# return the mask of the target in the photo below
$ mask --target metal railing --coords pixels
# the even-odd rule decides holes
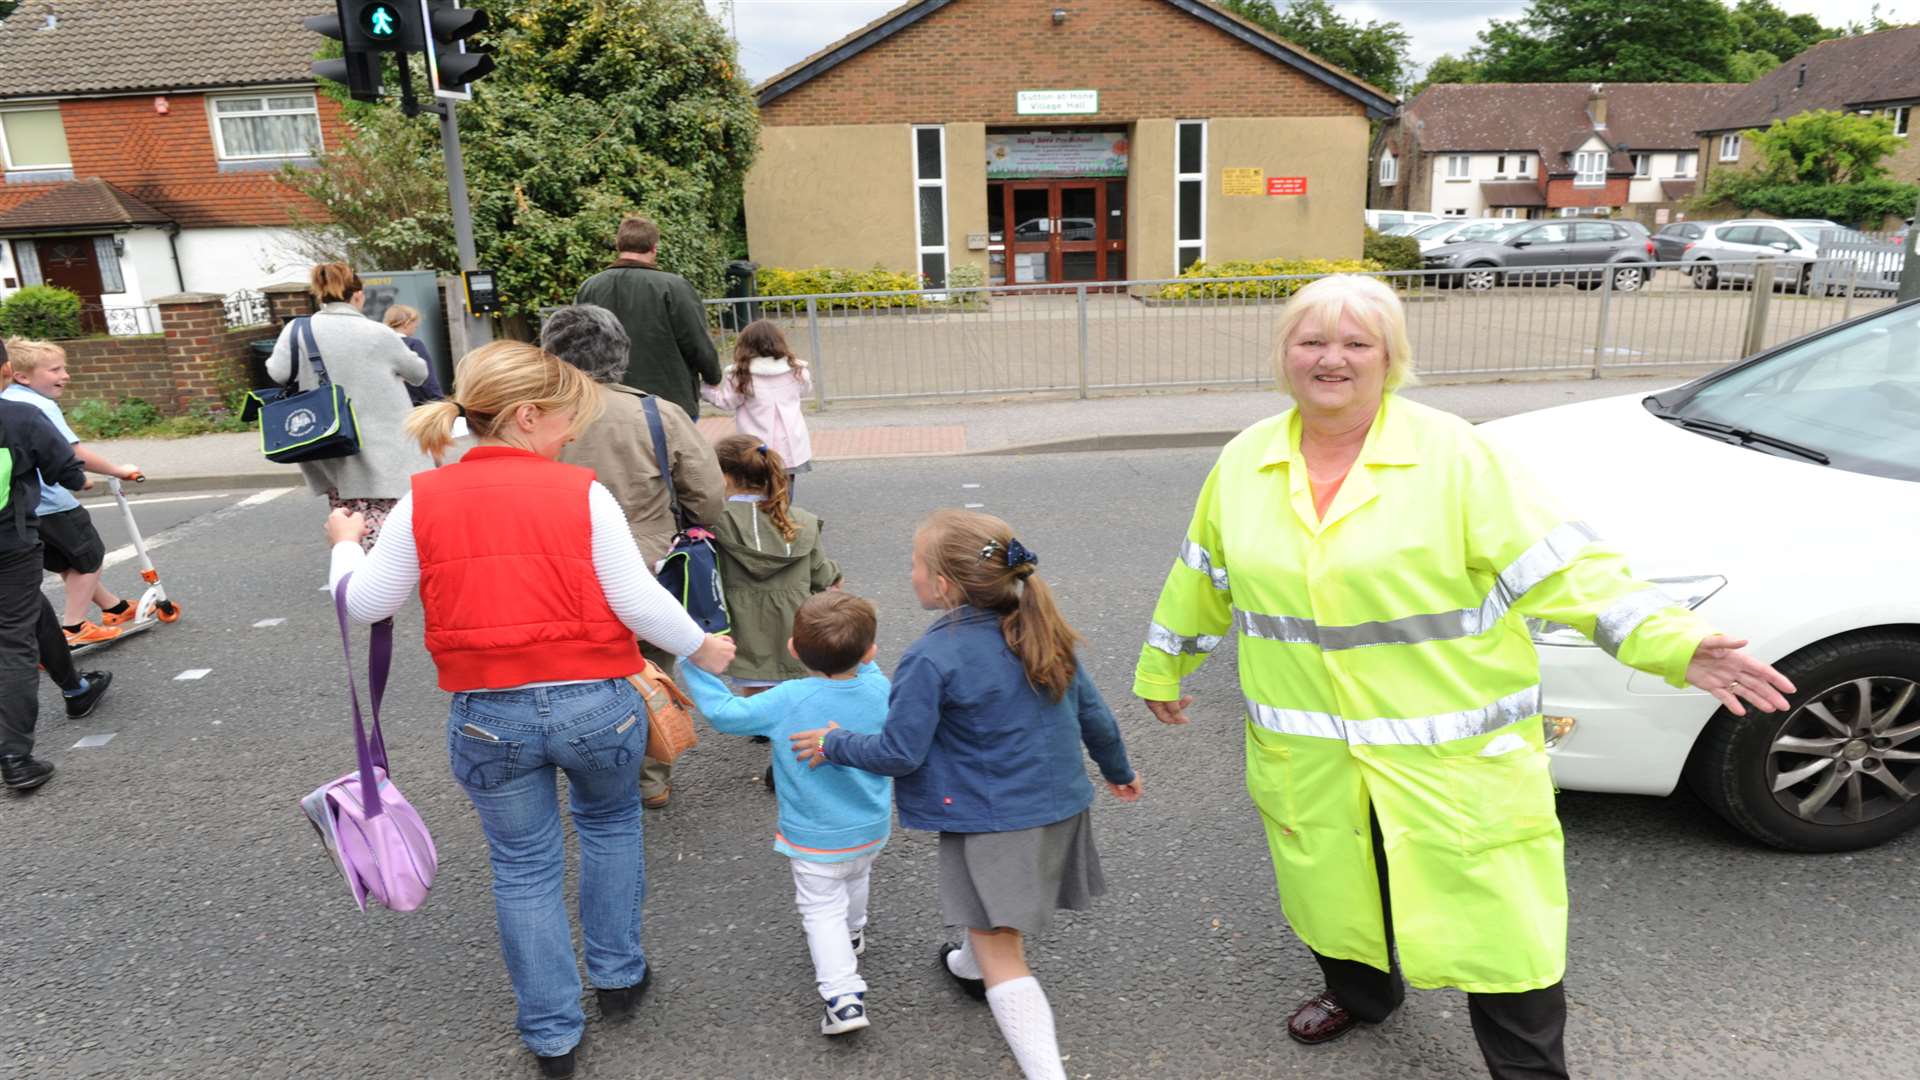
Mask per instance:
[[[268,298],[259,290],[241,289],[224,296],[224,312],[226,325],[230,329],[268,324],[271,320]]]
[[[1825,229],[1819,234],[1818,253],[1824,270],[1814,283],[1818,286],[1839,285],[1841,277],[1850,276],[1858,290],[1891,293],[1898,291],[1906,254],[1904,242],[1896,239],[1893,233],[1878,233],[1847,229]]]
[[[740,327],[763,317],[779,325],[793,350],[812,362],[817,403],[1038,393],[1088,394],[1151,388],[1252,385],[1272,382],[1273,327],[1283,302],[1314,275],[1202,279],[1158,279],[1076,285],[1004,286],[873,293],[707,300],[709,326],[724,359]],[[1711,280],[1678,263],[1533,267],[1475,276],[1475,270],[1435,269],[1374,274],[1403,297],[1418,370],[1429,378],[1583,375],[1715,367],[1891,302],[1855,287],[1858,267],[1844,260],[1816,271],[1839,284],[1816,293],[1772,259],[1744,264],[1719,263]]]
[[[80,335],[131,336],[163,333],[158,306],[150,305],[122,306],[105,306],[97,304],[83,304],[80,310]]]

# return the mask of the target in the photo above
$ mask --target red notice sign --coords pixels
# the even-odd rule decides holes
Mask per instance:
[[[1307,194],[1307,177],[1287,177],[1275,176],[1267,178],[1267,195],[1272,196],[1295,196]]]

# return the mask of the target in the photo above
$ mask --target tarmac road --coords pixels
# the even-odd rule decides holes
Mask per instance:
[[[235,498],[154,505],[140,512],[149,537],[194,514],[155,557],[188,618],[88,658],[119,679],[94,717],[70,723],[44,688],[40,748],[61,770],[38,794],[0,798],[0,939],[6,942],[0,1009],[0,1074],[24,1077],[322,1076],[490,1078],[534,1075],[512,1027],[513,1003],[498,952],[481,831],[444,765],[445,696],[433,687],[417,610],[403,614],[387,726],[397,779],[433,829],[442,862],[433,895],[418,913],[357,912],[298,811],[297,798],[353,764],[337,635],[324,582],[323,503],[298,490],[239,510]],[[1293,1045],[1283,1020],[1319,984],[1312,960],[1282,922],[1259,822],[1244,792],[1232,649],[1189,683],[1201,701],[1193,728],[1162,728],[1125,694],[1142,633],[1213,450],[826,463],[801,486],[852,589],[881,605],[881,662],[888,667],[931,618],[912,601],[907,564],[912,523],[935,507],[975,502],[1013,522],[1089,643],[1082,655],[1120,716],[1147,790],[1132,807],[1101,796],[1094,811],[1111,892],[1092,912],[1064,916],[1032,949],[1074,1077],[1454,1078],[1481,1075],[1461,994],[1417,991],[1390,1022],[1319,1049]],[[1849,856],[1789,856],[1747,843],[1686,794],[1663,799],[1563,795],[1572,901],[1569,1053],[1576,1076],[1708,1079],[1920,1074],[1920,1024],[1907,1007],[1920,983],[1920,945],[1908,922],[1920,891],[1920,837]],[[1017,1077],[988,1014],[939,976],[933,839],[899,831],[876,866],[867,972],[874,1028],[839,1040],[824,1039],[785,862],[770,850],[773,803],[758,783],[767,748],[708,732],[677,773],[673,805],[646,817],[650,893],[645,937],[657,974],[637,1023],[616,1029],[589,1022],[582,1077]],[[70,750],[83,736],[107,734],[106,746]]]

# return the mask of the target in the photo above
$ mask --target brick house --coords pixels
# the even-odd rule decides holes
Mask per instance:
[[[0,28],[0,298],[27,284],[54,283],[83,295],[90,332],[153,333],[151,302],[155,297],[186,292],[223,294],[305,276],[306,268],[286,247],[290,207],[320,215],[275,178],[284,165],[305,163],[346,136],[338,104],[317,90],[309,69],[319,39],[301,26],[301,18],[332,9],[327,0],[27,0]]]
[[[1699,164],[1698,123],[1744,88],[1741,84],[1438,84],[1429,86],[1378,132],[1372,148],[1368,207],[1408,209],[1462,217],[1635,216],[1651,222],[1693,193]]]
[[[1884,162],[1892,178],[1908,182],[1920,181],[1920,141],[1909,134],[1920,110],[1920,25],[1819,42],[1746,86],[1710,112],[1696,128],[1702,181],[1715,169],[1753,163],[1755,154],[1743,133],[1802,112],[1824,109],[1889,116],[1896,132],[1908,142]]]
[[[745,188],[750,254],[764,265],[912,269],[939,287],[958,266],[976,267],[985,283],[1070,283],[1172,276],[1195,261],[1300,255],[1359,257],[1368,120],[1392,114],[1392,96],[1203,0],[916,0],[895,9],[758,86],[762,140]]]

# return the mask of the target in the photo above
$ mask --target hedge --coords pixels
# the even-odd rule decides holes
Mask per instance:
[[[0,304],[0,336],[45,340],[60,340],[80,337],[82,299],[74,292],[54,286],[36,285],[22,288]]]
[[[1365,230],[1363,258],[1380,264],[1388,271],[1422,270],[1424,264],[1418,241],[1409,236],[1389,236],[1370,228]]]
[[[1261,261],[1196,262],[1181,274],[1182,282],[1162,287],[1158,295],[1163,299],[1233,298],[1286,298],[1309,282],[1299,277],[1276,281],[1221,281],[1208,279],[1260,277],[1287,275],[1323,275],[1339,273],[1378,273],[1386,268],[1375,260],[1272,259]]]
[[[826,267],[795,269],[768,267],[757,271],[757,284],[760,295],[770,297],[823,295],[827,294],[904,292],[924,288],[919,274],[887,270],[879,267],[863,271]],[[822,303],[820,307],[832,309],[912,308],[924,306],[924,297],[909,292],[903,295],[844,297]]]

